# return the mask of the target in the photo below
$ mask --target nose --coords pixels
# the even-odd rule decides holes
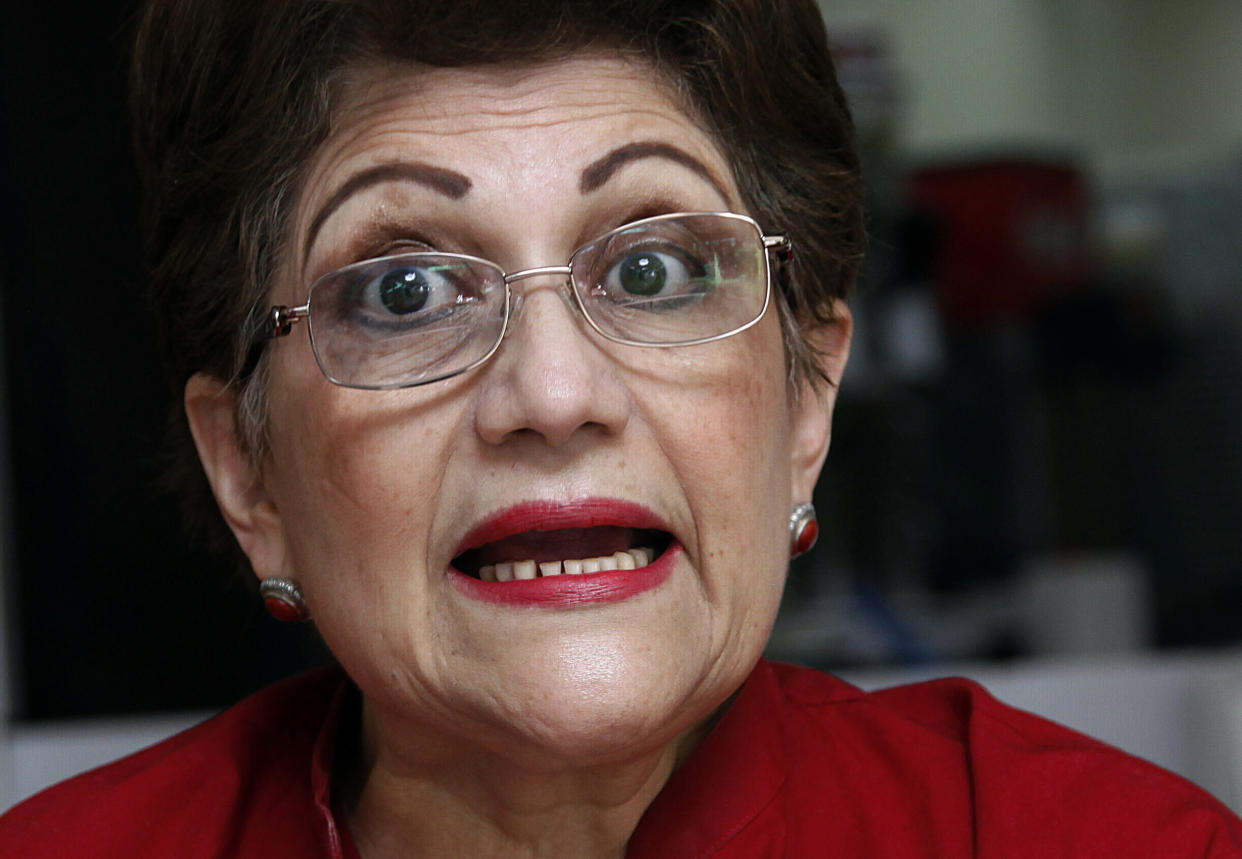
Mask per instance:
[[[496,357],[483,369],[482,392],[475,418],[478,435],[486,442],[495,446],[515,437],[534,436],[552,448],[561,448],[576,438],[593,434],[612,435],[624,429],[630,415],[630,395],[610,354],[611,345],[590,331],[574,304],[565,268],[528,269],[510,280],[515,300],[508,331]]]

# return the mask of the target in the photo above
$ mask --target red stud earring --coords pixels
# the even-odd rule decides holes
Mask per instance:
[[[260,585],[260,594],[267,610],[275,619],[285,622],[301,622],[309,620],[309,611],[299,587],[293,580],[281,577],[271,577],[263,580]]]
[[[795,507],[790,517],[790,532],[791,542],[790,547],[791,559],[807,553],[815,545],[818,535],[818,525],[814,506],[810,503],[804,503]]]

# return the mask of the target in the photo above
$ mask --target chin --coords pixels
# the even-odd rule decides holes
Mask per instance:
[[[506,731],[539,753],[535,759],[580,764],[609,764],[644,755],[667,745],[708,718],[745,678],[744,668],[727,677],[711,677],[707,671],[688,667],[693,660],[673,661],[649,647],[627,648],[616,642],[577,639],[568,642],[537,671],[521,677],[520,698],[502,715]]]

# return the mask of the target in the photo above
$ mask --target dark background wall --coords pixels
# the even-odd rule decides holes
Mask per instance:
[[[135,3],[101,0],[67,10],[57,4],[10,4],[0,32],[0,250],[10,509],[4,565],[16,716],[25,719],[144,710],[198,708],[221,705],[302,663],[307,631],[278,627],[263,615],[250,586],[227,559],[213,558],[186,543],[174,499],[158,488],[162,428],[171,399],[158,364],[152,320],[144,303],[137,180],[130,152],[125,77]]]

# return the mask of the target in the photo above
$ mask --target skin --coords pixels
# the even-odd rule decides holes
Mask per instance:
[[[556,277],[537,277],[514,284],[523,301],[500,351],[480,369],[428,386],[382,393],[332,386],[319,371],[304,333],[271,344],[270,457],[256,465],[239,449],[233,433],[233,399],[222,382],[200,374],[187,385],[186,405],[200,454],[226,518],[259,577],[281,575],[299,581],[323,637],[363,693],[361,754],[340,777],[353,833],[365,855],[619,855],[643,811],[760,655],[777,611],[788,559],[788,513],[794,504],[809,499],[827,448],[835,386],[797,393],[789,388],[777,314],[772,310],[752,329],[719,342],[681,349],[642,349],[609,343],[586,328]],[[273,303],[298,304],[315,277],[356,260],[425,244],[493,259],[508,270],[561,263],[585,240],[638,217],[669,211],[744,211],[726,160],[646,67],[595,55],[522,69],[360,70],[333,135],[311,166]],[[638,502],[661,516],[686,549],[662,586],[622,602],[565,610],[492,605],[469,599],[448,583],[446,570],[464,534],[487,515],[521,502],[605,496]],[[434,182],[391,180],[339,194],[352,176],[389,162],[431,165],[468,178],[468,190],[455,196]],[[667,144],[699,164],[657,153],[626,160],[589,191],[582,171],[631,141]],[[841,323],[812,332],[831,379],[840,380],[851,330],[843,307]]]

